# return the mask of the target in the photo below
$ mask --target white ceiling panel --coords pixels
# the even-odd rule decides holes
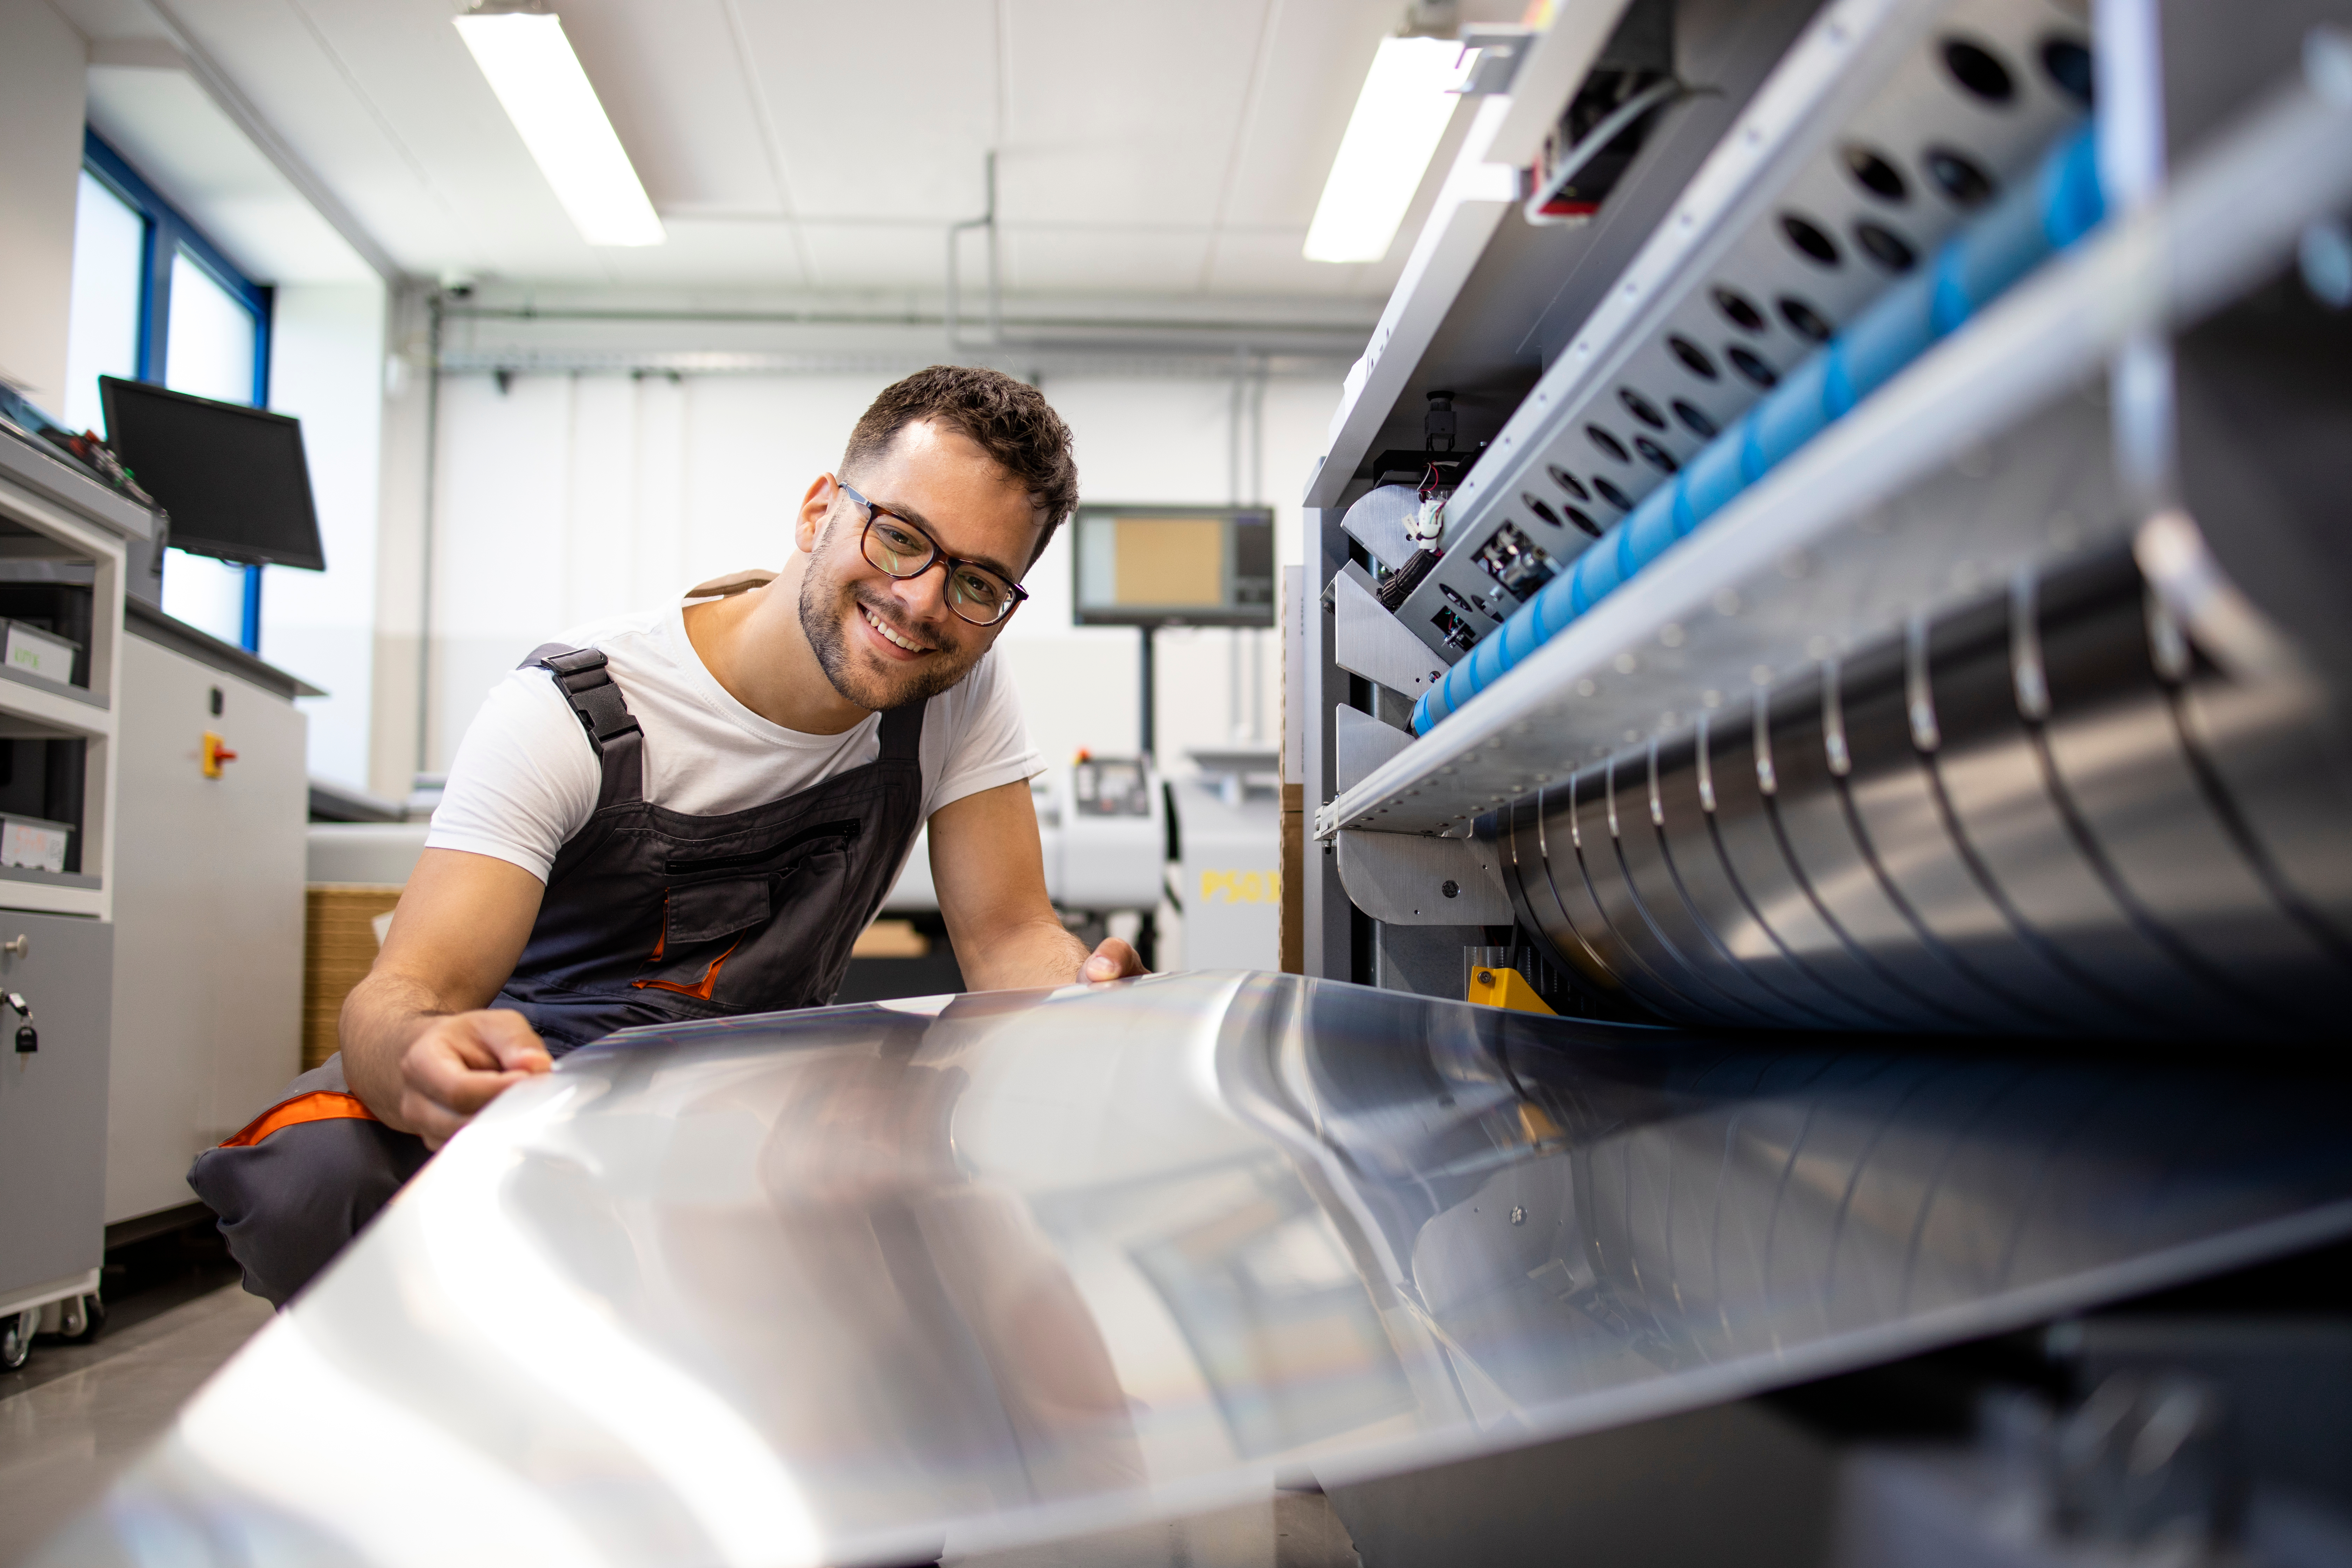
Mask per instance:
[[[1207,256],[1201,287],[1210,293],[1314,296],[1339,295],[1386,298],[1402,268],[1402,258],[1393,253],[1391,259],[1379,264],[1337,265],[1306,261],[1301,255],[1306,226],[1294,228],[1266,229],[1220,228]]]
[[[1003,213],[1010,221],[1210,226],[1215,222],[1270,0],[1198,0],[1179,6],[1102,3],[1098,0],[1011,0],[1006,129],[1000,174]]]
[[[1221,219],[1237,226],[1297,225],[1303,236],[1380,39],[1394,28],[1398,7],[1386,0],[1345,0],[1340,5],[1280,5],[1266,40],[1263,87],[1254,97],[1241,132]]]
[[[553,0],[671,237],[666,245],[635,251],[593,249],[581,241],[449,24],[467,0],[55,0],[87,37],[184,44],[226,88],[400,268],[424,277],[461,274],[534,284],[923,290],[940,287],[946,226],[982,210],[982,155],[997,149],[1007,286],[1027,293],[1250,295],[1356,301],[1385,292],[1395,268],[1322,268],[1302,262],[1297,250],[1377,39],[1395,24],[1400,0],[1199,0],[1181,7],[1133,0],[908,0],[886,7],[848,7],[806,0]],[[162,88],[145,108],[123,100],[145,90],[130,81],[102,94],[114,115],[162,146],[192,107]],[[237,195],[205,187],[192,200],[199,219],[221,226]],[[1518,0],[1464,0],[1465,16],[1515,12]],[[979,288],[982,242],[971,237],[965,279]]]
[[[738,289],[802,289],[810,280],[796,226],[784,218],[696,218],[670,216],[662,220],[671,237],[663,245],[597,252],[597,261],[613,281],[632,284],[707,284]]]
[[[669,239],[662,247],[611,249],[599,254],[605,273],[615,282],[726,286],[731,288],[805,288],[811,282],[795,224],[782,219],[714,218],[669,215],[664,218]]]
[[[971,0],[917,0],[872,8],[809,4],[803,0],[726,0],[735,10],[771,123],[796,216],[835,219],[909,219],[941,225],[980,213],[983,201],[982,154],[997,136],[996,7]]]
[[[374,279],[374,272],[184,70],[100,65],[89,70],[89,115],[91,125],[167,198],[185,212],[202,213],[205,232],[245,274],[263,283],[358,282]]]
[[[1055,228],[1012,228],[1005,233],[1006,288],[1034,293],[1089,289],[1108,277],[1121,279],[1122,291],[1158,293],[1189,292],[1198,288],[1211,237],[1209,229],[1117,229],[1104,225]]]
[[[345,57],[297,0],[173,0],[172,15],[193,45],[204,51],[269,124],[401,267],[429,276],[449,269],[479,270],[489,265],[486,239],[436,184],[434,171],[400,137],[394,123],[367,94]]]
[[[799,223],[799,235],[814,287],[829,289],[914,289],[935,295],[944,286],[945,238],[943,227],[928,224],[857,222],[845,219],[810,219]],[[984,240],[976,234],[965,239],[963,280],[968,293],[976,294],[985,284]]]
[[[425,176],[492,270],[519,276],[572,278],[603,275],[597,254],[582,241],[450,23],[458,7],[441,0],[278,0],[299,10],[333,57],[337,68]],[[252,0],[201,0],[206,7]]]
[[[751,72],[742,56],[727,0],[567,0],[561,9],[564,27],[651,199],[663,215],[784,216],[789,210],[770,150]]]

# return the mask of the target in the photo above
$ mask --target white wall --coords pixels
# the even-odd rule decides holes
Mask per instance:
[[[62,417],[76,205],[84,128],[86,48],[82,38],[43,0],[0,0],[0,374],[25,386],[37,403]]]
[[[427,430],[434,380],[424,368],[430,363],[428,320],[423,289],[414,285],[395,289],[389,302],[377,521],[377,543],[370,715],[370,784],[373,793],[395,801],[407,795],[418,766],[425,521],[429,464]]]
[[[385,294],[380,282],[279,285],[276,292],[271,348],[270,406],[300,419],[327,566],[323,573],[273,567],[267,570],[263,603],[261,657],[329,693],[299,702],[310,718],[310,773],[362,789],[369,786],[378,539],[377,517],[383,414]]]
[[[1283,379],[1266,382],[1256,421],[1244,413],[1238,495],[1232,479],[1233,386],[1230,381],[1064,377],[1046,381],[1042,388],[1073,429],[1085,496],[1089,501],[1157,503],[1268,502],[1276,508],[1279,559],[1300,560],[1301,518],[1298,499],[1338,399],[1337,383]],[[1063,761],[1082,746],[1102,753],[1132,752],[1138,734],[1139,634],[1130,628],[1079,627],[1071,623],[1071,560],[1066,530],[1025,580],[1034,596],[999,642],[1016,676],[1033,734],[1049,761]],[[1230,746],[1257,723],[1257,739],[1272,747],[1279,727],[1279,651],[1274,632],[1209,629],[1163,630],[1157,635],[1157,752],[1164,768],[1181,770],[1185,752]],[[1251,426],[1264,430],[1264,452],[1253,462]],[[1253,467],[1263,471],[1262,493],[1252,494]]]
[[[517,375],[503,393],[490,376],[446,376],[441,383],[433,581],[433,683],[426,771],[444,767],[488,689],[537,644],[586,620],[659,602],[699,580],[746,565],[779,565],[789,547],[790,516],[808,481],[835,465],[849,429],[887,375],[687,376]],[[1085,496],[1109,501],[1223,503],[1234,498],[1230,445],[1234,400],[1229,380],[1088,377],[1051,379],[1042,388],[1073,427]],[[1025,580],[1033,595],[997,644],[1014,673],[1034,739],[1056,762],[1083,746],[1099,752],[1132,752],[1138,731],[1137,632],[1124,628],[1079,628],[1070,623],[1070,565],[1066,537],[1058,538]],[[1162,763],[1175,769],[1189,748],[1227,746],[1255,715],[1269,746],[1279,720],[1279,656],[1272,634],[1203,630],[1160,633],[1158,732]],[[1276,380],[1263,389],[1264,454],[1255,462],[1244,440],[1240,487],[1246,500],[1255,467],[1277,513],[1281,556],[1299,558],[1299,494],[1338,396],[1336,383]],[[379,749],[392,745],[379,716]]]

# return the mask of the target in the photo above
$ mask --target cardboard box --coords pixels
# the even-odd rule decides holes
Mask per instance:
[[[371,969],[380,946],[376,921],[394,910],[403,889],[398,885],[312,883],[307,889],[302,1042],[302,1068],[307,1071],[321,1064],[339,1048],[338,1025],[341,1009],[350,992]]]

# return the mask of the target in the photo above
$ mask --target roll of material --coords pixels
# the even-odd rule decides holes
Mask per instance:
[[[2085,127],[2047,153],[2032,180],[2019,183],[1990,211],[1948,241],[1930,264],[1891,287],[1843,331],[1790,374],[1780,384],[1552,580],[1416,703],[1412,727],[1423,735],[1728,504],[1739,494],[2043,262],[2091,232],[2105,214],[2092,132]]]
[[[1743,1037],[1558,1017],[1268,973],[1188,972],[1111,985],[944,996],[628,1030],[507,1091],[436,1155],[341,1256],[176,1414],[168,1431],[33,1562],[44,1568],[243,1568],[257,1560],[360,1568],[442,1568],[452,1561],[643,1566],[1121,1560],[1098,1531],[1266,1500],[1272,1476],[1306,1471],[1334,1488],[1685,1412],[2047,1322],[2352,1234],[2352,1081],[2328,1065],[1776,1035]]]

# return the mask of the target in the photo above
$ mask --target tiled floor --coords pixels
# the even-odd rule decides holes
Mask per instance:
[[[114,1476],[163,1430],[186,1397],[271,1315],[268,1304],[228,1285],[135,1323],[110,1327],[89,1346],[39,1342],[26,1368],[0,1384],[0,1564],[16,1564],[72,1515],[99,1497]]]

